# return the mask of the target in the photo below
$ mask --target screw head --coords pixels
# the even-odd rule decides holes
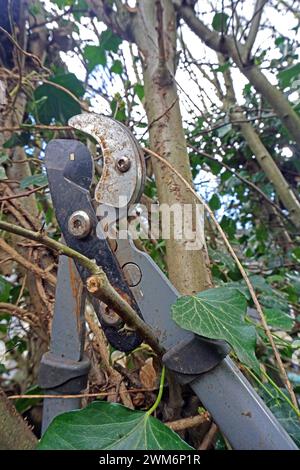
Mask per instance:
[[[122,156],[124,157],[119,157],[116,163],[116,167],[119,171],[123,173],[127,172],[130,168],[131,167],[131,163],[130,159],[126,156]]]
[[[68,230],[70,234],[79,239],[86,237],[90,232],[92,227],[91,221],[89,216],[85,211],[79,210],[80,211],[75,211],[70,217],[68,221]]]

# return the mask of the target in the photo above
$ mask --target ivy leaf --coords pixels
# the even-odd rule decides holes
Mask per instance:
[[[259,372],[259,364],[255,355],[256,333],[254,327],[250,326],[245,322],[245,318],[247,303],[245,297],[236,289],[227,289],[225,286],[204,291],[196,295],[180,297],[172,307],[172,318],[180,327],[206,337],[213,339],[222,339],[228,342],[234,349],[240,361]]]
[[[8,155],[3,154],[3,155],[0,156],[0,165],[1,165],[6,162],[10,160],[9,159]]]
[[[144,86],[138,83],[137,82],[134,86],[134,90],[141,102],[143,100],[144,96]]]
[[[47,83],[41,85],[35,90],[34,95],[37,110],[36,111],[38,120],[43,124],[49,124],[54,120],[65,123],[73,116],[81,112],[80,104],[72,98],[69,94]],[[50,79],[50,81],[64,87],[77,97],[82,97],[84,93],[84,89],[81,83],[73,73],[68,73],[55,76]],[[42,99],[46,97],[46,100]]]
[[[298,261],[300,261],[300,247],[296,247],[292,252],[292,257],[294,258]]]
[[[0,166],[0,179],[2,180],[7,179],[6,171],[5,170],[3,166],[1,164]]]
[[[47,184],[48,182],[47,177],[46,175],[41,173],[42,174],[37,174],[28,176],[21,180],[20,184],[20,188],[23,189],[27,188],[30,186],[43,186]]]
[[[100,46],[91,45],[87,45],[84,49],[84,58],[86,59],[87,63],[88,72],[90,72],[98,65],[100,65],[105,66],[107,62],[105,50]]]
[[[30,139],[30,133],[26,132],[23,132],[19,134],[15,133],[3,144],[3,148],[12,148],[18,146],[22,146],[22,147],[28,144]]]
[[[283,88],[289,87],[291,83],[299,76],[300,76],[300,63],[298,63],[285,69],[279,72],[277,76]]]
[[[220,224],[222,228],[226,233],[230,239],[233,239],[235,235],[236,231],[236,222],[232,219],[224,215],[221,220]]]
[[[110,71],[119,75],[121,75],[123,71],[123,66],[120,60],[116,60],[116,62],[115,60],[112,66],[111,65]]]
[[[300,445],[300,425],[299,418],[295,412],[284,398],[282,395],[271,386],[268,384],[264,385],[265,390],[260,389],[259,392],[268,407],[278,420],[283,427],[288,433],[298,446]],[[283,393],[287,395],[286,391],[282,390]]]
[[[220,32],[225,31],[229,17],[226,13],[216,13],[213,18],[212,22],[212,26],[214,30]]]
[[[294,324],[294,322],[293,318],[281,310],[273,308],[266,308],[265,307],[264,312],[268,325],[284,330],[291,330]]]
[[[15,406],[18,412],[21,414],[25,412],[34,406],[38,404],[41,400],[42,399],[36,398],[29,399],[27,398],[20,398],[15,401]],[[43,390],[42,390],[36,385],[35,385],[31,387],[25,392],[25,395],[32,395],[30,394],[38,395],[43,394]]]
[[[3,276],[0,276],[0,301],[2,302],[6,302],[9,300],[10,294],[12,287],[13,287],[11,283],[6,280]]]
[[[61,414],[54,419],[39,443],[38,449],[45,450],[49,449],[56,450],[70,449],[83,450],[102,450],[106,449],[123,450],[191,450],[192,448],[170,429],[157,419],[143,412],[131,410],[119,404],[104,402],[94,402],[84,409]]]
[[[230,68],[230,62],[228,61],[226,62],[225,63],[221,65],[216,68],[216,71],[219,72],[223,73]]]
[[[214,211],[217,210],[221,208],[221,203],[219,198],[217,194],[213,194],[213,195],[210,200],[209,203],[210,208]]]
[[[114,53],[118,52],[119,45],[122,43],[122,39],[118,35],[114,34],[111,30],[106,30],[101,33],[99,45],[89,45],[85,46],[84,51],[84,56],[87,62],[88,68],[89,73],[98,65],[106,66],[107,62],[106,53],[107,51],[114,52]],[[121,61],[116,60],[112,67],[113,69],[114,65],[118,71],[113,71],[120,74],[120,66],[122,67]],[[120,63],[116,65],[116,62]]]
[[[119,36],[114,33],[113,33],[109,28],[101,33],[100,40],[100,44],[103,49],[107,51],[111,51],[112,52],[117,53],[119,47],[122,42],[122,40]]]

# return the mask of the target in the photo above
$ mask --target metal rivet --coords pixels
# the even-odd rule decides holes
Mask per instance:
[[[127,282],[130,287],[134,287],[138,285],[140,283],[142,276],[141,270],[140,270],[139,266],[131,262],[126,264],[122,268],[124,276]]]
[[[80,239],[85,237],[90,233],[91,229],[91,221],[89,216],[85,211],[79,210],[80,211],[75,211],[70,217],[68,221],[68,231],[75,237]]]
[[[123,322],[119,315],[111,309],[107,307],[106,307],[104,312],[102,308],[100,313],[102,321],[108,326],[116,327],[118,326],[119,327],[123,325]]]
[[[131,163],[130,159],[128,157],[124,156],[118,159],[116,163],[116,166],[119,171],[123,173],[128,171],[130,169]]]

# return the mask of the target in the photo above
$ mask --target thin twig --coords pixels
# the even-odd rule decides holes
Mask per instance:
[[[0,132],[12,132],[28,130],[32,131],[37,130],[37,131],[41,130],[60,131],[67,131],[74,130],[72,127],[68,126],[45,125],[35,124],[21,124],[20,126],[4,127],[0,128]]]
[[[68,94],[72,99],[76,101],[85,112],[90,112],[89,107],[87,106],[83,103],[69,90],[63,86],[59,84],[52,81],[46,79],[42,79],[43,83],[45,83],[58,89]]]
[[[210,417],[209,413],[205,411],[204,413],[194,416],[185,418],[170,422],[163,423],[174,431],[182,431],[191,428],[197,427],[202,424],[210,421]]]
[[[5,252],[19,264],[36,275],[41,277],[43,279],[47,280],[53,287],[56,283],[56,277],[49,272],[47,272],[38,266],[39,265],[34,264],[24,257],[19,253],[3,239],[1,237],[0,242],[0,249]]]
[[[154,124],[160,120],[166,115],[168,114],[168,113],[174,106],[178,100],[178,95],[175,99],[167,109],[159,116],[151,121],[142,135],[141,138],[145,137],[144,136],[150,129]]]
[[[214,423],[213,422],[209,430],[205,436],[199,448],[199,450],[205,450],[209,449],[212,445],[218,431],[218,428],[216,424]]]
[[[35,399],[42,398],[40,399],[50,398],[54,398],[52,399],[59,398],[68,399],[77,398],[100,397],[105,397],[115,395],[115,392],[99,392],[95,393],[84,393],[68,395],[66,394],[57,394],[53,395],[47,394],[28,394],[12,395],[7,398],[11,400],[20,399]],[[158,386],[154,388],[142,388],[128,389],[127,392],[129,393],[148,392],[152,392],[158,390]]]
[[[40,67],[48,73],[51,74],[51,70],[45,67],[42,63],[40,59],[35,55],[24,50],[11,35],[10,33],[1,26],[0,27],[0,31],[1,31],[6,35],[19,51],[27,57],[31,58],[32,59],[37,62]]]
[[[185,179],[165,158],[148,148],[144,148],[145,151],[168,167],[182,181],[186,187],[205,208],[209,214],[221,236],[229,252],[235,261],[242,276],[247,286],[262,323],[263,327],[272,347],[277,363],[286,387],[290,394],[294,406],[299,409],[297,400],[291,384],[289,380],[281,358],[268,325],[261,306],[256,295],[255,290],[245,270],[230,243],[222,228],[216,219],[213,212],[209,206],[195,190],[191,186]]]
[[[0,202],[6,201],[19,198],[27,197],[34,193],[35,193],[44,189],[47,188],[48,185],[44,185],[36,188],[31,189],[26,192],[15,194],[13,195],[0,198]]]
[[[201,150],[199,150],[194,146],[188,143],[187,142],[188,147],[189,147],[195,152],[200,155],[201,155],[210,160],[218,163],[229,171],[234,176],[256,192],[262,197],[263,197],[266,202],[274,207],[278,213],[284,220],[288,219],[292,223],[293,223],[288,217],[275,202],[270,199],[260,188],[253,183],[242,176],[237,172],[236,172],[228,165],[225,162],[217,160],[213,157],[205,152]]]

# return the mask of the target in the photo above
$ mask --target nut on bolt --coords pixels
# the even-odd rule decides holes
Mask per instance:
[[[123,157],[119,157],[116,163],[116,166],[119,171],[123,173],[127,172],[130,169],[131,163],[130,159],[126,156],[121,156]]]
[[[79,210],[71,214],[68,221],[68,232],[78,239],[86,237],[90,232],[92,227],[91,221],[89,216],[85,211]]]

